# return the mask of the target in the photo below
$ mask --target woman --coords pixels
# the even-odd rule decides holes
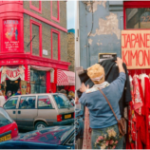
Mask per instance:
[[[5,97],[6,100],[10,97],[12,96],[12,92],[11,91],[7,91],[7,93]]]
[[[106,100],[102,94],[100,93],[99,88],[101,88],[104,94],[105,94],[113,108],[118,119],[119,121],[121,117],[119,105],[119,101],[122,95],[126,79],[125,72],[122,65],[122,60],[118,57],[116,62],[119,68],[120,73],[118,78],[110,84],[108,84],[105,80],[105,75],[104,68],[98,64],[96,64],[87,69],[87,73],[91,80],[93,81],[94,85],[90,90],[87,85],[87,87],[82,83],[80,90],[83,94],[79,100],[79,102],[88,108],[90,116],[90,127],[92,130],[92,135],[91,139],[92,149],[113,149],[117,148],[122,149],[123,145],[121,141],[120,143],[121,136],[120,138],[117,121],[110,108]]]
[[[3,106],[5,102],[5,99],[1,90],[0,91],[0,107],[4,107]]]

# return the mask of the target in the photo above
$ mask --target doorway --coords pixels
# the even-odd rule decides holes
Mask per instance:
[[[20,79],[14,81],[8,80],[6,80],[6,86],[7,84],[6,91],[7,94],[7,91],[11,91],[13,95],[14,91],[16,94],[17,91],[20,87]]]

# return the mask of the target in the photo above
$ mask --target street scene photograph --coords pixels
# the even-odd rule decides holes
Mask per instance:
[[[75,33],[76,1],[25,1],[21,0],[11,1],[4,1],[0,1],[0,80],[0,149],[74,149],[75,141],[75,134],[79,133],[81,129],[74,127],[75,117],[75,73],[74,69],[75,53]],[[75,123],[78,124],[78,119]]]

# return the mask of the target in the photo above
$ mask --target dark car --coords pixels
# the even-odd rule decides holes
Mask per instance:
[[[19,136],[8,141],[7,141],[0,143],[0,149],[74,149],[75,130],[74,125],[73,124],[72,126],[60,126],[50,127],[34,131],[19,135]]]

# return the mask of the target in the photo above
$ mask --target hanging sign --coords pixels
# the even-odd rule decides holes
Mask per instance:
[[[123,30],[122,33],[121,43],[122,53],[122,58],[123,60],[126,64],[128,69],[142,69],[150,68],[150,31],[148,30]]]
[[[24,69],[26,69],[22,66],[21,66],[14,68],[10,68],[5,66],[1,68],[0,71],[2,71],[1,78],[1,83],[6,80],[6,76],[9,80],[13,81],[17,80],[19,78],[22,80],[24,80],[25,75],[24,74]]]
[[[19,44],[20,46],[19,40],[20,42],[20,32],[19,34],[20,29],[19,20],[4,20],[3,23],[3,51],[6,52],[16,52],[20,51],[20,47]]]

